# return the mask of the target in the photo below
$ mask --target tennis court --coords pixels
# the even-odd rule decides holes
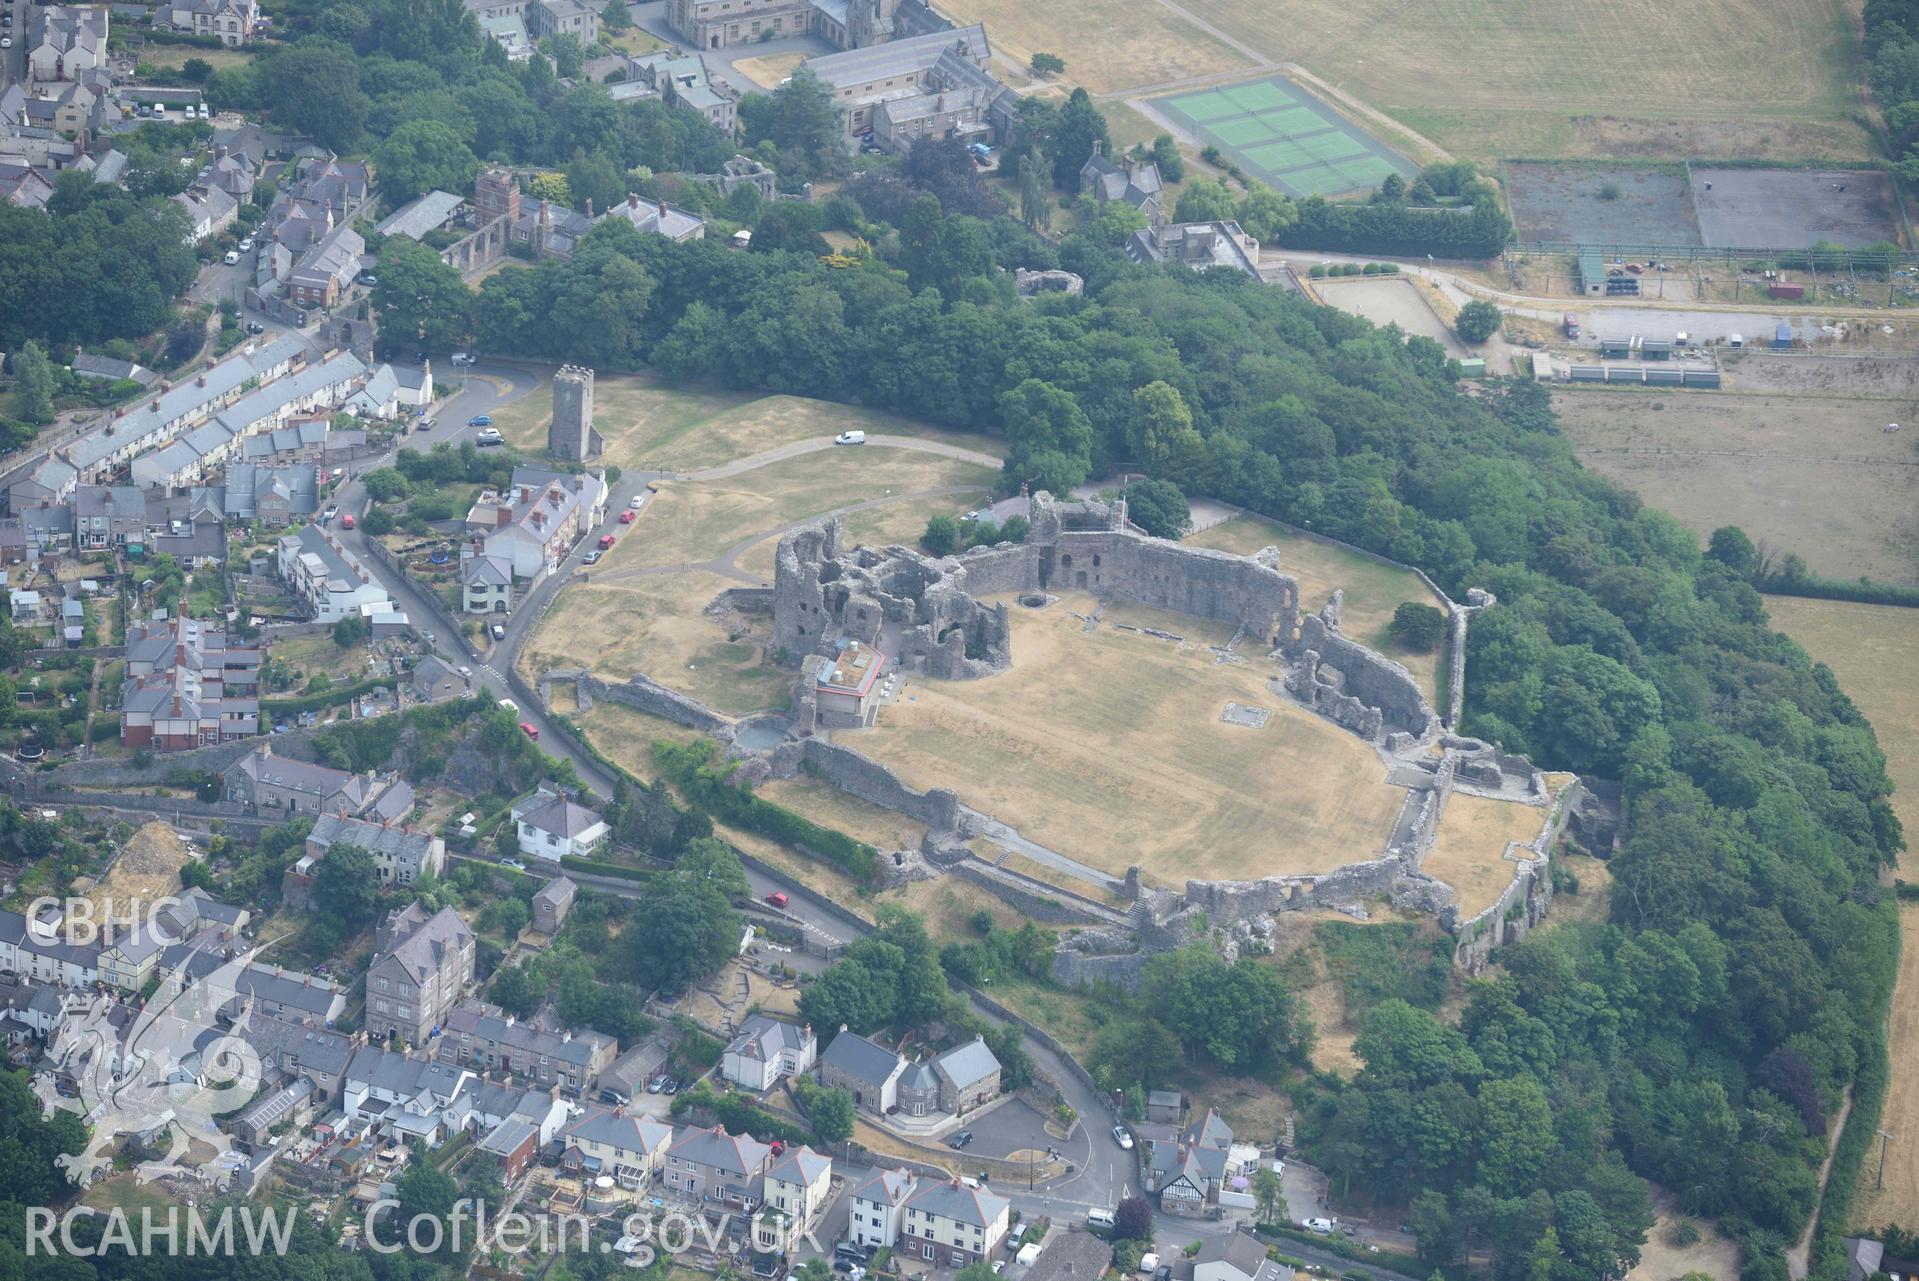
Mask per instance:
[[[1297,198],[1313,195],[1333,196],[1371,189],[1393,172],[1409,178],[1417,171],[1410,162],[1289,80],[1277,77],[1216,89],[1199,91],[1156,100],[1154,105],[1192,133],[1203,144],[1217,145],[1234,163],[1282,193]]]

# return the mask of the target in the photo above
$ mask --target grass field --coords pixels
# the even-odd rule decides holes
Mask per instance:
[[[1909,834],[1919,830],[1919,685],[1910,675],[1919,659],[1919,610],[1770,596],[1765,601],[1774,625],[1835,671],[1844,690],[1873,724],[1895,788],[1893,804]],[[1880,1125],[1897,1136],[1919,1135],[1919,923],[1919,903],[1904,902],[1899,907],[1903,944],[1890,1024],[1892,1076]],[[1878,1163],[1877,1147],[1864,1161],[1853,1205],[1855,1223],[1872,1226],[1919,1221],[1919,1142],[1894,1141],[1889,1148],[1884,1192],[1877,1191]]]
[[[736,59],[733,66],[763,88],[770,89],[778,87],[808,57],[805,53],[796,52],[762,57],[747,57]]]
[[[958,516],[980,504],[983,495],[965,496],[955,495],[949,497],[894,503],[850,513],[843,518],[844,539],[848,545],[882,547],[894,544],[916,547],[930,517],[939,514]],[[768,581],[772,580],[779,538],[769,536],[740,555],[735,562],[739,569]]]
[[[1838,578],[1871,577],[1905,583],[1919,582],[1919,463],[1910,431],[1886,434],[1882,427],[1899,416],[1880,401],[1839,397],[1742,395],[1727,393],[1660,394],[1562,392],[1554,397],[1563,430],[1586,465],[1635,490],[1649,505],[1671,513],[1703,536],[1721,525],[1739,524],[1755,542],[1802,556],[1815,573]]]
[[[1164,883],[1218,875],[1242,877],[1324,871],[1381,849],[1404,795],[1384,782],[1383,766],[1370,747],[1268,690],[1275,669],[1264,663],[1219,664],[1205,651],[1106,627],[1087,633],[1073,612],[1090,613],[1092,597],[1073,592],[1043,611],[1012,609],[1014,665],[988,680],[948,682],[912,678],[873,729],[845,735],[845,743],[895,768],[912,787],[953,786],[968,803],[1019,829],[1024,836],[1117,876],[1135,862]],[[1219,720],[1228,700],[1269,708],[1273,715],[1265,729],[1249,730]],[[1194,635],[1193,620],[1179,619],[1184,634]]]
[[[1438,605],[1438,599],[1413,572],[1381,564],[1363,556],[1304,537],[1255,517],[1241,516],[1185,538],[1188,544],[1250,555],[1271,544],[1280,548],[1279,569],[1299,581],[1301,614],[1321,609],[1334,590],[1344,590],[1343,633],[1393,658],[1413,672],[1430,695],[1437,697],[1439,652],[1417,655],[1393,643],[1387,629],[1397,605],[1409,601]]]
[[[717,556],[756,536],[853,504],[949,489],[985,493],[998,477],[997,470],[942,456],[870,445],[862,449],[802,454],[719,481],[665,481],[630,533],[602,563],[601,574],[635,568],[675,565]],[[920,529],[926,518],[921,507]]]
[[[1114,92],[1251,67],[1253,60],[1152,0],[1076,0],[1074,4],[1034,3],[1030,0],[942,0],[941,10],[961,25],[984,21],[996,53],[1007,54],[1024,67],[1034,52],[1051,52],[1067,60],[1064,79],[1096,93]]]
[[[1493,904],[1518,872],[1518,863],[1504,857],[1510,841],[1530,841],[1539,835],[1547,816],[1546,809],[1456,792],[1447,802],[1434,847],[1421,865],[1421,870],[1452,886],[1458,894],[1457,904],[1462,919],[1470,918]]]
[[[214,49],[183,45],[171,45],[150,43],[140,50],[139,62],[162,71],[178,71],[190,60],[197,59],[206,62],[215,71],[245,66],[256,60],[252,52],[239,49]]]
[[[1227,156],[1284,194],[1299,198],[1315,194],[1331,196],[1371,190],[1393,172],[1408,177],[1416,171],[1412,164],[1283,76],[1263,80],[1193,91],[1157,100],[1155,106],[1190,131],[1203,144],[1217,145]]]
[[[911,420],[871,410],[801,397],[665,387],[642,375],[613,375],[595,379],[595,425],[605,438],[604,461],[629,470],[691,471],[727,463],[798,441],[830,437],[849,429],[916,437],[990,451],[999,447],[982,436],[941,431]],[[543,450],[551,412],[550,392],[545,387],[493,411],[495,425],[513,446],[534,452]]]
[[[1270,58],[1294,61],[1467,158],[1600,155],[1730,156],[1765,158],[1871,154],[1870,138],[1854,117],[1863,107],[1855,83],[1856,7],[1846,0],[1709,0],[1681,7],[1640,0],[1594,5],[1575,0],[1457,0],[1453,3],[1408,5],[1395,0],[1306,0],[1286,7],[1282,22],[1258,0],[1181,0],[1186,11]]]

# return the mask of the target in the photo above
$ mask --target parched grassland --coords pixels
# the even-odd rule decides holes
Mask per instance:
[[[997,478],[997,471],[959,459],[870,445],[863,448],[801,454],[719,481],[664,481],[632,531],[602,564],[601,573],[615,576],[633,568],[678,565],[719,556],[746,541],[852,504],[945,490],[987,491]]]
[[[1261,0],[1181,0],[1181,9],[1273,59],[1293,61],[1399,119],[1461,156],[1484,160],[1515,156],[1640,155],[1799,158],[1812,155],[1870,156],[1870,140],[1856,120],[1862,101],[1855,82],[1856,8],[1845,0],[1707,0],[1679,7],[1641,0],[1591,4],[1576,0],[1454,0],[1450,3],[1405,5],[1397,0],[1307,0],[1286,6],[1282,20]],[[1032,6],[1060,20],[1068,11],[1052,6]]]
[[[823,780],[804,774],[787,779],[768,781],[756,789],[759,795],[797,813],[822,826],[839,831],[883,851],[917,847],[926,832],[925,826],[896,812],[865,802]]]
[[[916,548],[929,518],[941,514],[957,517],[982,503],[984,494],[907,501],[903,500],[847,514],[843,519],[844,540],[848,546],[882,547],[897,544]],[[768,536],[741,554],[734,562],[739,569],[770,582],[773,576],[779,537]]]
[[[1073,592],[1043,611],[1012,608],[1014,665],[1006,672],[976,682],[909,679],[897,702],[882,711],[874,729],[841,735],[842,741],[891,766],[914,787],[953,786],[967,803],[1016,827],[1027,837],[1115,875],[1136,862],[1161,881],[1325,871],[1381,849],[1405,793],[1385,784],[1382,762],[1369,746],[1267,689],[1276,669],[1265,663],[1219,664],[1210,651],[1102,626],[1087,633],[1079,617],[1095,607],[1091,596]],[[1259,731],[1223,723],[1219,715],[1228,701],[1268,708],[1272,719]]]
[[[1072,4],[1036,3],[1031,0],[942,0],[941,9],[961,25],[984,21],[996,53],[1008,55],[1023,67],[1035,52],[1053,52],[1068,63],[1063,79],[1101,94],[1253,67],[1254,61],[1153,0],[1076,0]]]
[[[732,65],[763,88],[773,89],[790,77],[795,69],[809,56],[805,53],[796,52],[762,57],[748,57],[736,59]]]
[[[637,673],[696,698],[719,712],[735,716],[789,705],[793,676],[767,664],[761,647],[749,639],[732,639],[702,612],[707,604],[734,581],[701,570],[647,576],[618,585],[595,582],[568,587],[559,597],[524,650],[523,667],[532,674],[549,667],[585,667],[610,680],[622,681]]]
[[[1893,804],[1909,834],[1919,830],[1919,684],[1911,676],[1919,660],[1919,610],[1770,596],[1765,599],[1773,624],[1834,670],[1843,688],[1871,722],[1887,759],[1887,770],[1894,784]],[[1899,906],[1903,945],[1890,1016],[1891,1078],[1880,1126],[1896,1135],[1919,1134],[1919,990],[1919,903],[1905,902]],[[1857,1225],[1874,1227],[1919,1221],[1919,1144],[1895,1141],[1889,1145],[1883,1192],[1878,1190],[1878,1148],[1864,1160],[1852,1210]]]
[[[1240,516],[1186,538],[1186,544],[1251,555],[1272,544],[1280,549],[1279,570],[1299,580],[1301,614],[1318,611],[1337,589],[1343,591],[1342,632],[1401,663],[1418,678],[1429,696],[1437,696],[1440,651],[1424,654],[1411,652],[1393,642],[1387,631],[1394,612],[1401,603],[1412,601],[1440,607],[1440,601],[1416,574],[1379,563],[1367,557],[1313,540],[1256,517]]]
[[[656,778],[650,751],[651,743],[657,740],[679,743],[691,742],[706,737],[696,731],[659,717],[652,716],[620,704],[603,700],[595,703],[588,712],[572,717],[596,747],[638,779],[650,783]]]
[[[1911,430],[1888,434],[1883,427],[1901,411],[1883,400],[1834,396],[1683,392],[1667,394],[1561,392],[1553,397],[1563,430],[1585,465],[1636,491],[1650,506],[1666,511],[1703,536],[1723,525],[1740,525],[1754,541],[1802,556],[1817,574],[1843,579],[1866,575],[1887,581],[1919,583],[1919,473]]]
[[[1529,841],[1537,837],[1547,818],[1546,809],[1456,792],[1447,802],[1433,849],[1421,865],[1421,870],[1455,888],[1461,919],[1469,918],[1491,906],[1512,880],[1520,865],[1505,856],[1509,841]],[[1530,851],[1519,857],[1531,862]]]

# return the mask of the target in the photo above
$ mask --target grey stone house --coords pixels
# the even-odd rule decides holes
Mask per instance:
[[[934,1060],[934,1068],[939,1080],[939,1109],[957,1115],[969,1111],[998,1096],[1000,1089],[1001,1065],[981,1037],[976,1036],[972,1041],[946,1051]]]
[[[717,1126],[710,1130],[691,1130],[676,1138],[669,1151],[665,1169],[665,1186],[689,1198],[716,1203],[740,1211],[751,1211],[763,1201],[764,1179],[771,1157],[771,1147],[748,1136],[732,1136]]]
[[[898,1084],[907,1067],[906,1061],[897,1053],[849,1031],[843,1026],[820,1057],[820,1078],[823,1086],[848,1089],[857,1108],[879,1116],[898,1107]]]
[[[569,878],[562,876],[550,880],[532,899],[532,928],[549,936],[557,934],[570,910],[577,894],[578,886]]]

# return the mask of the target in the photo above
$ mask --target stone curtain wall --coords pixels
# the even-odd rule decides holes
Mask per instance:
[[[1492,906],[1458,927],[1455,964],[1475,975],[1482,972],[1495,948],[1522,940],[1542,922],[1553,894],[1550,859],[1554,847],[1584,789],[1576,779],[1563,788],[1549,808],[1540,833],[1529,846],[1535,858],[1530,866],[1519,867],[1515,877]]]
[[[937,833],[955,832],[959,823],[959,799],[950,789],[934,789],[923,794],[907,786],[888,768],[851,749],[811,737],[801,744],[800,767],[861,800],[908,816]]]
[[[1423,739],[1438,729],[1438,719],[1415,678],[1401,665],[1348,638],[1338,631],[1338,612],[1335,604],[1301,621],[1297,647],[1300,663],[1288,685],[1297,697],[1368,740],[1376,742],[1383,730],[1402,731]]]
[[[729,723],[695,700],[662,686],[643,675],[636,674],[623,683],[612,684],[590,674],[579,677],[578,684],[582,695],[588,698],[612,702],[704,732],[715,732]]]

